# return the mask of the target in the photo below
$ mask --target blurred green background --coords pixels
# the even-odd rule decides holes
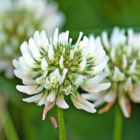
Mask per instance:
[[[89,33],[100,34],[103,30],[107,30],[111,31],[111,28],[115,26],[125,27],[126,28],[131,27],[139,30],[140,24],[140,6],[139,8],[140,2],[139,0],[82,0],[58,0],[59,8],[65,13],[66,17],[66,22],[62,30],[70,30],[70,36],[76,40],[79,33],[79,31],[83,31],[87,36]],[[50,122],[50,116],[56,117],[56,107],[49,112],[48,113],[45,121],[42,121],[42,116],[43,106],[40,107],[33,103],[29,104],[22,101],[21,99],[26,96],[16,91],[15,86],[22,82],[19,80],[7,80],[2,76],[0,76],[0,88],[6,96],[4,100],[0,101],[1,110],[0,115],[0,121],[5,127],[0,126],[0,140],[14,140],[12,136],[17,135],[20,140],[58,140],[58,129],[54,129]],[[67,140],[113,140],[113,132],[115,112],[115,106],[112,107],[109,112],[99,115],[98,113],[92,114],[79,110],[74,107],[68,98],[68,102],[71,108],[64,110],[64,114],[67,134]],[[123,118],[123,123],[122,140],[140,140],[140,104],[132,104],[132,116],[128,119]],[[8,104],[5,103],[8,97],[9,99]],[[4,116],[8,117],[7,121],[4,121],[5,117]],[[4,111],[3,108],[8,108]],[[13,131],[13,125],[15,129]]]

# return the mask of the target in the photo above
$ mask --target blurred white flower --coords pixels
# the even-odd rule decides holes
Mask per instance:
[[[69,31],[63,32],[65,33],[58,34],[58,29],[56,29],[54,35],[53,40],[46,37],[45,30],[40,33],[37,30],[34,34],[34,37],[29,39],[29,43],[25,42],[21,45],[22,58],[21,56],[18,61],[14,59],[13,63],[16,69],[14,71],[15,75],[22,80],[24,85],[18,85],[17,88],[20,91],[33,96],[30,97],[23,100],[29,103],[31,102],[35,102],[39,105],[45,105],[45,108],[43,112],[43,121],[45,118],[46,114],[55,104],[59,107],[65,109],[69,108],[69,106],[65,100],[65,96],[70,95],[73,103],[78,109],[82,109],[88,112],[92,113],[96,112],[93,104],[83,99],[78,91],[79,87],[88,92],[92,93],[96,93],[109,88],[111,83],[105,83],[99,84],[107,75],[102,73],[102,72],[106,65],[107,61],[105,53],[102,46],[98,45],[95,45],[95,42],[92,37],[90,39],[85,36],[81,42],[82,34],[81,32],[76,44],[72,45],[72,38],[69,39]],[[93,55],[90,54],[93,53]]]
[[[13,69],[11,61],[14,58],[18,58],[20,55],[19,47],[22,42],[26,40],[37,30],[46,30],[48,35],[52,35],[55,28],[58,27],[60,28],[64,24],[65,18],[62,12],[58,11],[58,4],[55,2],[50,2],[47,0],[14,0],[16,1],[8,0],[0,0],[0,72],[5,72],[6,77],[11,78],[13,77]]]
[[[111,88],[110,88],[106,91],[98,94],[98,96],[94,94],[86,95],[82,95],[87,99],[94,100],[95,102],[95,106],[98,106],[106,102],[107,104],[103,109],[99,110],[99,113],[102,113],[109,110],[109,109],[115,102],[117,99],[120,106],[125,117],[129,117],[131,114],[131,107],[130,100],[136,103],[140,103],[140,71],[139,73],[140,67],[139,63],[140,61],[140,33],[134,33],[133,29],[128,29],[126,33],[124,29],[120,29],[117,27],[115,27],[110,37],[110,39],[108,39],[108,34],[105,30],[102,34],[101,40],[106,51],[108,56],[110,57],[109,61],[105,69],[105,72],[109,75],[106,79],[112,83]]]

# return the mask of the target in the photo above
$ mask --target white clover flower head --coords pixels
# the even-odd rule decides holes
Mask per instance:
[[[5,76],[8,78],[13,78],[14,74],[13,73],[13,67],[11,61],[13,58],[17,58],[21,55],[20,52],[19,47],[21,43],[25,40],[29,39],[36,30],[41,30],[46,29],[47,33],[52,35],[55,28],[57,27],[61,28],[64,23],[65,19],[63,12],[58,11],[58,4],[55,2],[50,2],[42,0],[18,0],[14,1],[8,0],[0,0],[0,51],[0,72],[4,72]]]
[[[72,38],[69,39],[69,31],[63,32],[65,33],[58,34],[58,29],[56,29],[53,38],[48,39],[46,36],[45,31],[42,31],[40,34],[37,30],[34,34],[34,37],[29,39],[29,43],[24,42],[21,46],[21,50],[22,54],[18,61],[14,59],[13,64],[16,68],[14,71],[15,75],[22,80],[24,85],[17,85],[17,90],[22,92],[33,96],[30,97],[23,100],[29,103],[31,102],[35,102],[39,105],[45,105],[45,108],[43,112],[43,121],[45,118],[46,113],[56,104],[59,107],[65,109],[69,108],[69,106],[66,102],[64,97],[70,95],[71,99],[73,103],[78,109],[82,109],[88,112],[92,113],[96,112],[93,104],[83,99],[78,91],[78,88],[81,88],[86,91],[92,93],[97,93],[110,87],[110,83],[105,83],[99,84],[106,76],[106,74],[101,73],[105,67],[107,63],[105,52],[102,46],[96,46],[92,38],[87,38],[85,35],[82,41],[82,33],[80,33],[79,37],[76,43],[72,46]],[[90,54],[93,53],[93,56]],[[90,50],[94,50],[94,52]]]
[[[94,97],[90,97],[89,95],[82,95],[87,99],[92,98],[95,102],[95,105],[98,106],[106,102],[107,104],[104,108],[99,111],[101,113],[107,111],[113,105],[116,100],[117,99],[125,117],[129,117],[131,113],[131,109],[130,100],[136,103],[140,103],[140,96],[139,92],[140,80],[140,75],[139,71],[140,65],[139,66],[140,58],[140,33],[134,33],[133,29],[128,29],[127,32],[123,29],[119,29],[118,27],[115,27],[110,37],[110,39],[108,39],[108,34],[105,30],[102,34],[100,43],[102,43],[105,49],[107,54],[109,57],[109,61],[106,68],[105,67],[105,72],[108,73],[107,81],[110,81],[112,85],[111,86],[108,90],[102,93],[99,93],[98,98],[97,95],[95,99],[95,95],[91,95]]]

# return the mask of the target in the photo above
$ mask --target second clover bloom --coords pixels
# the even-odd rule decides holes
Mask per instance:
[[[50,34],[52,35],[55,28],[58,27],[60,28],[64,24],[65,18],[62,12],[58,10],[58,3],[47,0],[0,0],[0,73],[4,73],[7,79],[8,78],[13,78],[14,74],[13,73],[13,66],[11,62],[14,58],[18,58],[21,55],[19,47],[23,41],[29,39],[36,30],[41,30],[45,29],[50,36]]]
[[[105,67],[105,72],[108,74],[107,81],[110,81],[112,85],[111,86],[107,91],[100,93],[89,98],[89,95],[82,95],[87,99],[93,100],[95,101],[95,105],[98,106],[106,102],[107,104],[104,108],[99,111],[101,113],[109,110],[109,109],[115,102],[117,100],[120,106],[125,117],[130,117],[131,111],[131,107],[130,100],[135,103],[140,103],[140,64],[139,66],[140,58],[140,33],[134,33],[133,29],[128,29],[127,32],[123,29],[119,29],[118,27],[115,27],[109,39],[108,40],[108,36],[107,32],[103,32],[102,35],[101,40],[108,56],[110,57],[106,69]]]
[[[94,38],[87,38],[85,35],[81,42],[82,34],[81,32],[76,43],[72,46],[72,40],[69,36],[69,31],[63,32],[65,33],[58,34],[58,29],[56,29],[53,38],[47,38],[44,30],[40,34],[37,30],[34,34],[34,37],[29,39],[29,43],[25,42],[21,45],[21,49],[22,55],[18,61],[14,59],[13,63],[16,69],[14,71],[15,75],[22,80],[24,85],[18,85],[17,88],[18,90],[32,96],[22,100],[29,103],[31,102],[35,102],[39,105],[45,105],[43,113],[43,121],[45,118],[46,114],[55,104],[59,107],[65,109],[69,108],[69,106],[66,102],[64,98],[69,95],[75,107],[79,109],[82,109],[88,112],[92,113],[96,112],[94,105],[83,98],[78,91],[78,88],[81,88],[86,91],[92,93],[96,93],[109,88],[111,83],[105,83],[99,84],[106,75],[102,73],[102,72],[106,65],[108,60],[106,56],[102,46],[98,45],[95,45],[95,41]]]

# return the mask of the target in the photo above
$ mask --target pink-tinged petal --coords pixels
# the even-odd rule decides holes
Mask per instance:
[[[62,95],[59,97],[58,98],[56,101],[56,105],[61,108],[65,109],[69,108],[69,106],[65,101],[63,96]]]
[[[131,100],[135,103],[140,103],[140,86],[138,85],[134,85],[134,89],[130,92],[129,91],[129,96]]]
[[[84,90],[90,93],[97,93],[104,90],[108,89],[111,85],[111,83],[102,83],[104,84],[99,84],[91,88],[84,88]]]
[[[119,100],[119,104],[123,113],[126,118],[130,117],[131,113],[131,105],[129,100],[125,97],[120,97]]]
[[[55,129],[59,126],[58,125],[57,120],[53,117],[51,117],[51,122]]]
[[[99,114],[101,114],[108,111],[112,106],[115,102],[117,100],[113,100],[113,101],[106,104],[106,106],[99,110]]]
[[[43,113],[42,120],[45,120],[46,115],[48,111],[52,109],[55,104],[55,102],[51,102],[53,103],[48,103],[48,105],[44,108]]]
[[[35,94],[40,92],[44,89],[43,88],[42,86],[37,87],[37,85],[35,86],[29,86],[17,85],[16,87],[18,91],[25,93],[29,95]]]
[[[23,99],[23,101],[30,103],[32,102],[36,102],[40,101],[40,100],[42,97],[43,93],[42,93],[35,95],[31,97]]]

